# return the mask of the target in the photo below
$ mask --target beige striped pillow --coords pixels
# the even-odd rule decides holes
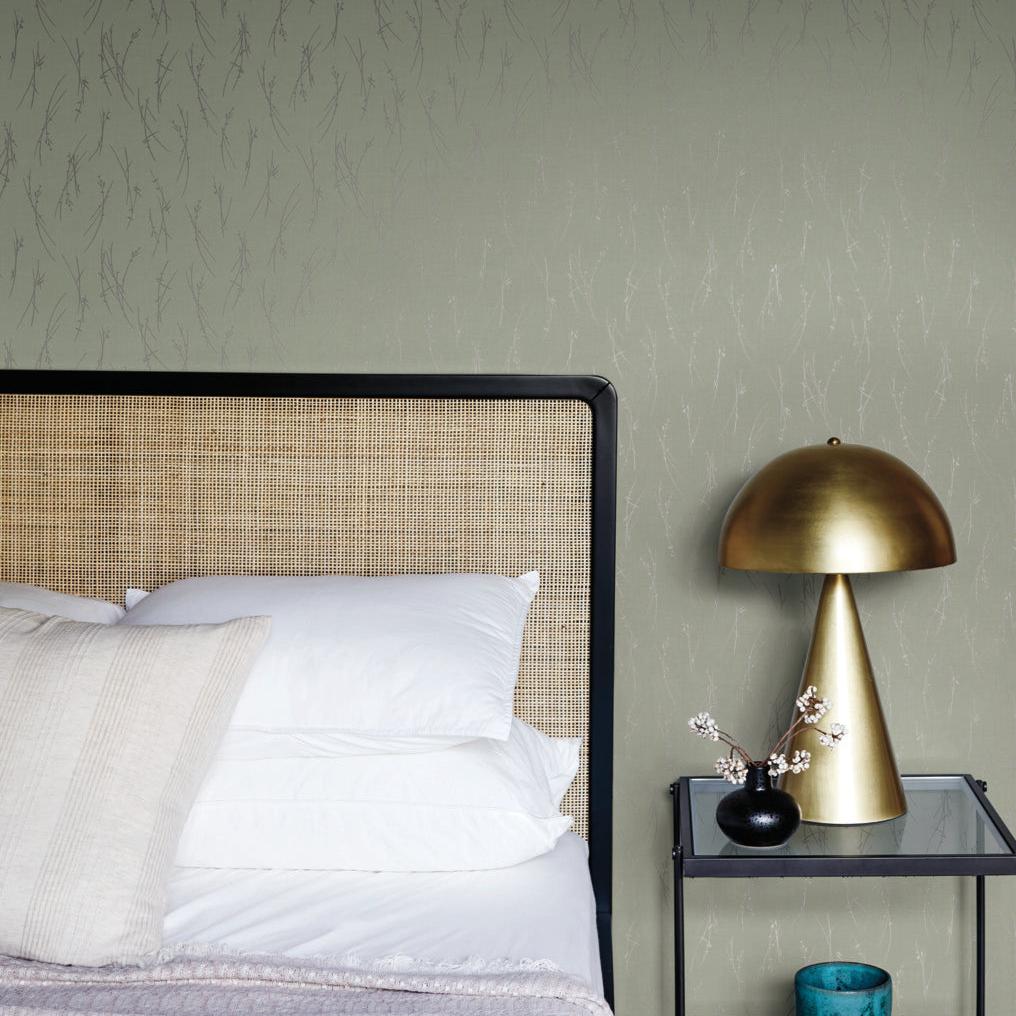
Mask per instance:
[[[75,622],[16,609],[0,608],[0,953],[64,964],[136,963],[152,957],[160,947],[166,884],[184,821],[254,659],[268,633],[270,618],[244,618],[216,625],[132,627]]]

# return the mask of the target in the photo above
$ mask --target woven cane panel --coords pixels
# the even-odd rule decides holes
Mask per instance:
[[[0,394],[0,578],[121,602],[127,586],[152,588],[183,577],[211,574],[382,574],[475,571],[515,575],[537,568],[542,582],[527,625],[516,705],[517,714],[552,736],[583,736],[581,771],[562,807],[583,837],[587,831],[588,644],[591,468],[591,413],[577,400],[410,399],[24,395]]]

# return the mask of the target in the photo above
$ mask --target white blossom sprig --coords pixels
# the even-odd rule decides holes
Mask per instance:
[[[828,748],[835,748],[846,737],[847,729],[842,723],[834,723],[828,732],[817,726],[819,720],[829,712],[832,707],[831,702],[822,696],[814,685],[809,685],[801,696],[796,699],[796,707],[799,714],[773,748],[773,753],[779,753],[793,738],[804,727],[812,727],[818,732],[820,744]]]
[[[732,755],[728,757],[721,757],[715,764],[715,771],[726,780],[733,784],[742,784],[746,781],[747,773],[747,765],[740,757]]]
[[[714,742],[721,741],[730,747],[728,759],[733,759],[735,752],[739,755],[744,767],[753,763],[751,757],[728,733],[720,729],[711,714],[707,712],[700,712],[688,720],[688,725],[691,731],[698,736]],[[729,767],[725,767],[721,772],[721,763],[726,761],[721,758],[716,764],[717,771],[726,778],[730,780]],[[740,780],[730,782],[744,782],[744,774]]]
[[[833,748],[841,742],[846,734],[846,727],[841,723],[833,723],[830,727],[830,731],[820,733],[819,740],[820,744],[828,748]]]
[[[797,708],[802,715],[803,722],[809,724],[815,724],[829,711],[831,705],[828,699],[820,697],[815,686],[809,686],[803,695],[797,698],[796,703]]]
[[[782,736],[778,738],[764,761],[757,761],[728,733],[720,728],[710,713],[703,711],[691,717],[688,722],[689,728],[695,735],[714,742],[723,742],[730,750],[715,762],[715,771],[728,782],[741,785],[746,779],[748,766],[757,766],[766,769],[770,777],[776,778],[788,772],[798,774],[810,769],[812,753],[803,749],[795,750],[788,760],[785,749],[792,739],[801,729],[814,729],[819,735],[819,744],[830,749],[835,748],[846,737],[847,729],[843,723],[833,723],[827,731],[819,727],[818,723],[832,708],[832,703],[821,695],[815,686],[808,686],[796,700],[797,715]]]
[[[689,728],[698,736],[714,741],[719,741],[719,732],[716,722],[708,712],[700,712],[695,716],[691,717],[688,722]]]

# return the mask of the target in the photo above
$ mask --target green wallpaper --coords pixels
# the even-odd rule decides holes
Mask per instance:
[[[814,580],[717,573],[713,551],[723,509],[743,478],[778,452],[835,435],[891,449],[923,473],[949,508],[961,559],[952,569],[860,580],[857,591],[903,769],[972,772],[989,780],[996,805],[1016,819],[1013,670],[1016,491],[1012,450],[1016,429],[1016,6],[1007,0],[407,0],[193,0],[8,0],[0,16],[0,359],[6,366],[300,370],[599,372],[621,393],[615,921],[619,1013],[666,1013],[672,1003],[668,780],[709,766],[709,747],[686,735],[685,717],[703,707],[759,742],[785,711],[798,676],[818,586]],[[834,956],[872,960],[894,972],[901,1011],[941,1016],[972,1012],[972,888],[949,881],[693,883],[689,889],[689,1011],[712,1016],[789,1013],[791,974],[801,963]],[[998,880],[990,885],[990,1009],[1015,992],[1016,891]]]

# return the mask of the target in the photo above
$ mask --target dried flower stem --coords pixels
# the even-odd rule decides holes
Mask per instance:
[[[740,744],[735,741],[731,735],[721,730],[717,730],[720,740],[731,748],[731,755],[736,751],[748,765],[753,765],[755,762],[744,748]]]
[[[808,725],[804,716],[800,716],[795,720],[784,734],[775,744],[769,753],[770,755],[775,754],[790,741],[795,734],[801,729]]]

